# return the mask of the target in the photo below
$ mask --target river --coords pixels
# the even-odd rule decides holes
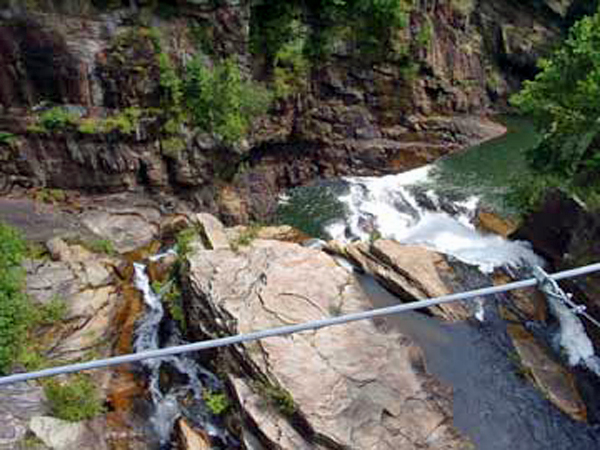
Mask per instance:
[[[499,267],[525,275],[532,266],[544,264],[527,242],[513,242],[496,235],[481,233],[473,224],[477,208],[482,205],[504,214],[512,213],[503,200],[513,177],[528,177],[524,153],[538,139],[531,123],[521,119],[504,118],[509,131],[505,136],[443,159],[429,166],[396,175],[380,177],[367,177],[318,182],[311,186],[294,189],[281,198],[279,221],[293,225],[315,237],[345,241],[357,239],[390,238],[406,243],[423,245],[445,254],[468,274],[464,288],[469,289],[491,284],[488,273]],[[589,449],[600,448],[600,431],[597,426],[580,423],[568,417],[551,404],[529,381],[518,375],[512,354],[514,349],[506,332],[506,323],[499,317],[497,303],[503,298],[497,297],[485,303],[485,320],[451,324],[417,313],[403,314],[388,320],[395,327],[416,341],[424,351],[428,370],[454,389],[454,425],[471,438],[479,450],[506,450]],[[363,288],[377,307],[398,303],[397,299],[368,277],[357,275]],[[552,330],[544,330],[549,340]]]

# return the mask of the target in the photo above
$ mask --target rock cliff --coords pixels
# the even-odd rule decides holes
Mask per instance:
[[[210,62],[234,55],[243,73],[275,91],[276,87],[263,50],[251,47],[251,30],[263,26],[256,11],[260,4],[247,1],[109,2],[93,1],[0,2],[0,189],[39,187],[104,192],[142,190],[172,194],[217,213],[230,222],[264,219],[272,213],[277,192],[322,177],[377,174],[401,171],[427,163],[447,153],[503,132],[479,118],[502,107],[509,93],[535,71],[535,61],[559,39],[564,28],[592,4],[580,0],[535,2],[441,0],[415,2],[409,16],[409,23],[389,40],[382,57],[367,57],[344,32],[337,33],[327,57],[313,61],[293,94],[278,99],[264,117],[257,117],[246,137],[235,146],[221,144],[212,136],[187,127],[176,141],[167,138],[160,117],[161,93],[166,88],[158,53],[166,53],[178,70],[195,55],[203,54]],[[81,126],[63,126],[42,133],[35,127],[36,116],[54,105],[64,105]],[[100,131],[93,126],[108,120],[126,120],[123,128]],[[311,21],[301,24],[311,31]],[[126,115],[133,108],[136,113],[133,118]]]

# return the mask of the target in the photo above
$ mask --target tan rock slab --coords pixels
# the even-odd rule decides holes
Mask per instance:
[[[201,226],[207,239],[213,250],[225,249],[229,249],[229,241],[223,224],[215,217],[207,213],[200,213],[195,216],[196,223]]]
[[[436,382],[422,371],[421,353],[409,339],[394,332],[383,332],[368,320],[284,337],[275,337],[245,346],[243,358],[249,358],[248,364],[290,393],[299,411],[318,435],[347,448],[374,449],[463,449],[468,443],[451,427],[452,419],[435,399],[437,394],[430,389]],[[238,253],[225,250],[196,252],[189,257],[190,269],[189,282],[194,295],[194,304],[189,306],[191,326],[213,326],[225,334],[245,333],[369,309],[371,304],[352,274],[338,265],[332,257],[321,251],[285,242],[258,240]],[[270,434],[280,436],[277,430],[282,430],[279,420],[263,414],[264,421],[259,425],[270,430]],[[258,414],[246,391],[238,386],[237,395],[252,414]],[[296,436],[285,431],[286,437],[280,448],[305,448],[295,442]]]
[[[508,331],[523,366],[530,374],[536,384],[551,402],[564,412],[573,418],[580,421],[586,421],[587,417],[586,407],[576,387],[574,376],[566,369],[552,358],[546,349],[521,325],[512,324],[508,326]]]
[[[180,419],[177,424],[178,432],[182,450],[211,450],[212,447],[208,438],[201,433],[191,427],[185,419]]]

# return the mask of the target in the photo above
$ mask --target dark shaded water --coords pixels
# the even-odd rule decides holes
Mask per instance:
[[[486,321],[482,323],[445,324],[435,318],[413,312],[400,314],[385,319],[387,325],[412,338],[424,351],[428,371],[453,388],[454,425],[470,437],[480,450],[566,450],[570,449],[589,450],[600,448],[600,428],[574,421],[556,408],[527,380],[518,374],[518,367],[510,356],[512,349],[503,321],[498,317],[496,306],[497,298],[486,303]],[[389,293],[368,276],[357,275],[361,286],[376,308],[398,304],[398,299]]]

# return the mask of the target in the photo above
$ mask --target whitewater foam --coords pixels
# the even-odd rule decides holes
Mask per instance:
[[[499,236],[480,232],[473,224],[479,202],[478,197],[471,197],[450,203],[432,188],[420,193],[420,200],[414,191],[414,186],[428,182],[431,166],[421,168],[400,174],[381,177],[347,178],[346,181],[349,185],[348,193],[338,198],[346,207],[347,214],[344,219],[330,224],[326,229],[327,234],[333,239],[347,242],[354,239],[369,240],[374,235],[408,244],[419,244],[439,252],[450,255],[461,261],[478,267],[482,271],[488,273],[501,266],[513,267],[542,265],[543,261],[532,250],[528,243],[519,241],[509,241]],[[455,211],[451,216],[444,209]]]

